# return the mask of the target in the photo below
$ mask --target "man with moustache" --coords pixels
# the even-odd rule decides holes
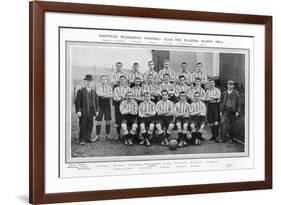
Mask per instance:
[[[164,64],[163,70],[162,68],[159,72],[159,79],[160,81],[164,81],[164,76],[165,74],[169,74],[170,79],[168,79],[172,82],[176,81],[175,80],[175,72],[170,68],[170,64],[169,60],[164,60],[163,66]]]
[[[159,79],[158,73],[154,70],[155,65],[153,61],[149,61],[148,64],[148,69],[150,69],[143,74],[143,79],[146,83],[148,79],[149,74],[150,75],[152,75],[152,81],[155,83],[157,83]]]
[[[187,67],[187,63],[186,62],[182,62],[181,65],[181,71],[177,73],[176,77],[179,82],[180,80],[179,78],[182,76],[186,77],[185,78],[185,82],[187,85],[191,85],[192,81],[192,74],[188,71]]]

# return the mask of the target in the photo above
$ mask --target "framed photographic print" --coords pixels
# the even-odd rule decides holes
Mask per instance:
[[[248,15],[160,9],[34,1],[30,5],[30,203],[48,203],[158,196],[232,191],[262,189],[271,189],[272,182],[272,16]]]

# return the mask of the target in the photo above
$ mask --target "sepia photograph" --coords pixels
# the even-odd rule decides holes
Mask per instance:
[[[247,110],[245,106],[245,87],[249,56],[246,50],[226,48],[182,47],[173,46],[107,43],[83,42],[66,42],[67,62],[66,72],[68,83],[67,109],[66,120],[70,121],[68,130],[71,141],[69,151],[73,159],[105,159],[121,159],[127,156],[126,160],[133,160],[135,156],[149,156],[151,160],[156,155],[164,160],[166,155],[173,158],[178,156],[185,158],[247,156],[248,149],[247,118]]]

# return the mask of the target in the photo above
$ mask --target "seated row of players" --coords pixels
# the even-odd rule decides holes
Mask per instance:
[[[138,105],[137,101],[135,100],[131,91],[126,92],[126,99],[122,101],[120,105],[121,123],[121,138],[126,145],[132,145],[134,140],[138,139],[140,144],[151,145],[151,140],[155,137],[160,140],[161,144],[168,146],[171,135],[176,125],[177,133],[177,138],[179,147],[186,145],[188,140],[189,141],[199,146],[203,128],[205,125],[204,119],[206,114],[206,108],[204,103],[200,99],[200,93],[194,93],[194,101],[190,104],[186,101],[187,97],[185,92],[180,92],[180,100],[175,104],[168,99],[168,90],[162,90],[161,95],[162,99],[155,104],[151,99],[151,95],[149,92],[145,92],[144,97],[144,101]],[[138,133],[138,125],[139,127],[139,136]]]
[[[122,63],[117,61],[116,66],[116,70],[113,74],[111,80],[113,87],[117,86],[119,84],[119,80],[120,76],[125,76],[131,86],[132,84],[133,86],[135,78],[139,78],[141,82],[145,82],[148,81],[148,76],[150,76],[150,81],[157,84],[161,83],[166,80],[164,80],[164,76],[165,74],[169,74],[169,81],[172,82],[178,82],[180,76],[184,76],[185,78],[185,83],[190,86],[194,83],[196,78],[198,78],[201,80],[201,84],[204,85],[208,82],[208,78],[206,73],[202,71],[202,63],[200,62],[196,64],[196,67],[194,72],[192,73],[188,70],[186,62],[182,62],[181,65],[181,71],[177,73],[174,72],[170,67],[169,61],[168,60],[164,60],[163,67],[164,68],[159,71],[159,73],[154,70],[155,65],[153,61],[149,61],[148,64],[148,68],[149,70],[142,74],[139,70],[139,63],[136,62],[133,64],[131,72],[127,74],[127,73],[123,72],[122,67]]]

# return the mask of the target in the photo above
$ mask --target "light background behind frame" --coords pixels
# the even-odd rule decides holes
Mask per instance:
[[[2,66],[1,73],[4,76],[0,82],[1,87],[5,88],[8,85],[10,89],[2,89],[2,96],[10,96],[11,101],[0,101],[1,107],[6,107],[13,106],[15,110],[3,109],[1,121],[2,129],[1,136],[12,136],[10,130],[13,130],[13,137],[9,137],[9,144],[13,146],[13,150],[5,142],[0,151],[1,155],[6,157],[2,157],[2,164],[9,165],[9,168],[2,168],[0,172],[1,184],[1,189],[5,192],[1,196],[1,203],[6,204],[27,204],[28,198],[28,137],[29,133],[28,128],[28,106],[29,102],[28,75],[28,16],[27,1],[19,0],[3,2],[2,12],[0,13],[1,19],[10,19],[1,21],[2,28],[8,28],[7,32],[3,31],[1,34],[2,39],[0,52],[2,57],[1,62]],[[254,4],[252,0],[238,0],[234,1],[224,0],[211,1],[201,0],[191,0],[184,2],[181,0],[164,0],[160,1],[142,0],[72,0],[72,2],[82,3],[92,3],[114,5],[168,8],[173,9],[180,9],[206,11],[241,13],[268,15],[273,15],[273,34],[274,40],[273,53],[273,59],[274,71],[273,79],[274,105],[273,122],[274,142],[273,146],[274,160],[274,190],[266,190],[244,191],[223,193],[184,195],[179,196],[144,198],[101,201],[94,202],[94,204],[101,205],[125,205],[160,204],[164,205],[173,204],[214,204],[219,205],[227,203],[230,205],[235,205],[249,201],[253,204],[264,204],[264,199],[268,203],[276,204],[280,198],[281,182],[281,166],[279,156],[281,155],[279,131],[279,122],[281,111],[281,99],[279,93],[281,69],[281,61],[280,57],[281,53],[281,38],[281,20],[280,5],[279,1],[273,0],[256,0]],[[93,204],[93,202],[83,202],[81,203],[65,203],[68,204]],[[18,95],[10,95],[11,90],[16,90]],[[14,8],[13,12],[6,8]],[[59,1],[71,2],[67,0],[56,0]],[[11,76],[13,76],[13,84],[11,81]]]
[[[216,33],[238,35],[250,35],[255,36],[255,45],[254,49],[255,57],[254,61],[255,67],[255,71],[253,74],[254,97],[255,109],[260,112],[255,112],[255,133],[264,133],[264,103],[263,99],[264,89],[264,57],[263,53],[264,49],[264,26],[241,24],[209,23],[190,21],[183,21],[171,20],[118,17],[103,16],[68,14],[54,14],[48,13],[45,20],[46,24],[45,30],[46,34],[45,73],[46,108],[45,112],[46,128],[45,146],[46,162],[45,177],[47,193],[95,190],[112,189],[145,187],[198,184],[242,181],[263,180],[264,176],[264,149],[263,142],[264,138],[263,134],[255,138],[255,165],[254,169],[241,172],[237,171],[229,171],[226,177],[219,172],[208,172],[208,178],[206,178],[206,173],[202,172],[188,174],[188,173],[175,174],[147,175],[108,177],[82,178],[66,179],[58,179],[58,159],[57,155],[58,131],[58,119],[56,115],[58,112],[58,72],[56,68],[58,67],[58,46],[57,30],[58,26],[67,26],[92,27],[106,28],[144,30],[176,31],[180,30],[195,33],[211,33],[210,30]],[[113,19],[115,23],[112,25]]]

